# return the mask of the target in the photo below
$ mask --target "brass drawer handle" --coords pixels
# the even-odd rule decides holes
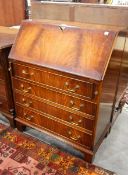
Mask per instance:
[[[25,93],[31,92],[29,91],[33,88],[29,87],[25,89],[23,84],[21,84],[22,91]]]
[[[72,99],[70,102],[70,107],[75,110],[80,111],[85,105],[84,104],[80,104],[80,105],[78,108],[73,106],[75,106],[75,103]]]
[[[32,103],[33,102],[29,102],[24,104],[26,107],[30,107]]]
[[[80,138],[80,136],[76,136],[78,137],[71,137],[69,138],[75,141],[78,141]]]
[[[96,91],[94,93],[96,97],[98,95],[98,91]]]
[[[25,112],[24,115],[25,119],[29,120],[29,121],[35,116],[29,115],[28,116]]]
[[[31,87],[27,87],[29,88],[22,90],[25,92],[23,93],[28,93],[31,89]]]
[[[22,74],[27,75],[31,75],[31,76],[35,74],[33,72],[29,73],[25,70],[22,70]]]
[[[70,131],[68,131],[68,133],[70,137],[70,139],[75,140],[73,141],[78,141],[80,139],[80,135],[79,135],[75,137],[72,136],[72,132]]]
[[[72,99],[70,102],[70,107],[73,107],[74,105],[74,101]]]
[[[71,124],[76,125],[76,126],[79,126],[80,123],[82,123],[82,121],[80,121],[80,123],[71,122]],[[79,121],[78,121],[79,122]]]
[[[80,86],[78,85],[77,85],[72,89],[68,88],[69,87],[69,83],[67,82],[65,82],[65,85],[67,88],[66,90],[72,92],[76,92],[79,88],[80,90]]]
[[[78,122],[79,123],[73,122],[73,118],[74,117],[70,116],[69,115],[70,123],[77,126],[81,124],[82,122],[81,118]]]
[[[24,106],[29,107],[31,106],[32,102],[31,101],[27,102],[26,101],[23,97],[22,101],[24,104]]]

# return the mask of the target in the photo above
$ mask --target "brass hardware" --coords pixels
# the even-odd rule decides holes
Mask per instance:
[[[75,137],[77,138],[73,137],[69,137],[73,140],[76,141],[80,139],[80,136]]]
[[[28,93],[31,89],[31,87],[29,87],[26,89],[24,89],[24,85],[22,84],[21,83],[21,87],[24,93]]]
[[[66,89],[71,92],[75,92],[77,90],[73,89]]]
[[[82,123],[82,122],[81,118],[78,122],[78,123],[73,122],[73,118],[74,117],[70,116],[69,115],[70,123],[77,126]]]
[[[29,107],[30,107],[30,104],[29,103],[25,103],[24,106]]]
[[[27,102],[26,101],[23,97],[22,101],[24,102],[24,106],[29,107],[31,106],[32,102],[31,101]]]
[[[25,71],[27,70],[22,70],[22,74],[27,75],[33,75],[34,73],[33,72],[31,73]]]
[[[26,101],[23,97],[22,101],[25,102]]]
[[[80,87],[81,86],[77,85],[76,84],[75,89],[79,89]]]
[[[22,87],[20,88],[24,88],[24,85],[23,84],[19,85]]]
[[[34,116],[30,115],[30,116],[25,113],[24,114],[25,119],[26,119],[30,121]]]
[[[80,124],[73,122],[70,123],[77,126]]]
[[[23,93],[28,93],[31,89],[31,87],[27,87],[29,88],[22,90],[25,92]]]
[[[82,123],[82,122],[81,118],[78,122],[78,123]]]
[[[80,104],[79,108],[73,106],[75,105],[75,104],[73,100],[71,100],[70,103],[70,107],[75,110],[82,110],[80,109],[84,107],[84,104]]]
[[[74,101],[72,100],[71,99],[70,104],[71,107],[74,106]]]
[[[70,115],[69,118],[71,120],[74,118]]]
[[[95,91],[94,94],[97,95],[98,95],[98,91]]]
[[[82,120],[79,120],[78,123],[72,122],[70,123],[77,126],[81,123],[82,123]]]
[[[74,107],[71,108],[74,110],[79,111],[81,109]]]
[[[75,141],[79,140],[80,139],[80,135],[79,135],[75,137],[71,136],[72,134],[72,132],[70,131],[68,131],[69,136],[70,134],[70,139],[74,140]]]
[[[84,107],[84,104],[80,104],[80,109]]]
[[[72,134],[71,131],[68,131],[68,134],[71,135]]]
[[[65,82],[65,86],[69,86],[69,83],[67,82]]]
[[[81,87],[78,85],[77,85],[72,89],[70,89],[68,88],[69,84],[68,82],[65,82],[65,86],[66,86],[68,91],[73,92],[77,92],[75,91]]]

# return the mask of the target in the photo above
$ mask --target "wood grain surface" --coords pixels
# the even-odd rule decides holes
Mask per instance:
[[[72,22],[70,26],[65,26],[61,25],[49,24],[45,24],[42,22],[32,22],[26,21],[22,26],[19,33],[16,41],[10,54],[10,58],[15,58],[20,61],[20,60],[34,64],[55,69],[73,74],[82,76],[97,80],[103,79],[106,68],[110,58],[113,46],[115,40],[118,32],[112,31],[108,31],[100,29],[101,30],[95,29],[86,29],[87,26],[79,28],[79,26],[73,26]]]
[[[3,26],[9,26],[20,25],[22,20],[26,18],[26,5],[25,1],[27,0],[0,0],[0,25]]]

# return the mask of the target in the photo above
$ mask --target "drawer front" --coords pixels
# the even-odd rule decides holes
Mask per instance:
[[[0,79],[4,80],[4,76],[2,68],[0,66]]]
[[[87,147],[91,147],[92,139],[92,135],[88,134],[89,133],[84,133],[74,129],[59,122],[52,119],[31,111],[26,108],[22,108],[21,106],[17,105],[16,106],[16,113],[18,117],[23,119],[27,121],[29,123],[33,125],[40,126],[59,135],[63,136],[70,140],[83,145],[86,145]]]
[[[64,90],[69,93],[75,93],[75,94],[84,96],[91,99],[94,98],[95,94],[94,96],[95,87],[94,83],[81,81],[78,79],[71,78],[60,75],[53,72],[48,72],[50,71],[43,70],[43,68],[41,68],[41,70],[36,69],[32,69],[32,68],[17,64],[13,64],[13,75],[19,77],[25,78],[36,82],[42,83],[46,85],[53,86],[51,87],[58,88]]]
[[[2,97],[0,97],[0,110],[4,112],[8,112],[9,110],[8,104],[7,100]]]
[[[95,115],[96,113],[96,104],[73,97],[69,95],[49,89],[48,89],[44,87],[38,86],[28,82],[16,79],[12,79],[14,80],[14,85],[15,89],[17,89],[21,91],[25,94],[26,93],[31,94],[38,97],[42,98],[51,102],[53,102],[67,107],[73,110],[82,112],[86,113],[90,115]]]
[[[88,116],[84,117],[77,115],[76,115],[72,113],[59,108],[48,104],[42,101],[36,100],[29,97],[27,97],[24,95],[17,93],[15,93],[15,97],[16,103],[18,103],[27,107],[28,107],[38,110],[42,112],[50,115],[65,121],[72,125],[81,127],[86,129],[92,131],[94,127],[93,124],[94,126],[94,119],[92,118],[88,118]]]
[[[6,97],[6,91],[5,82],[4,81],[0,81],[0,95]]]

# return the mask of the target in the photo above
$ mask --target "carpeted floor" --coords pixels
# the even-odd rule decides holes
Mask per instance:
[[[63,152],[56,148],[43,143],[35,138],[32,137],[28,135],[22,133],[15,129],[13,129],[9,127],[2,124],[0,124],[0,175],[113,175],[115,174],[111,172],[87,163],[78,158],[75,157]]]
[[[109,135],[104,141],[100,147],[98,151],[94,160],[94,164],[110,170],[115,172],[119,175],[127,175],[128,169],[128,148],[127,150],[128,141],[127,137],[128,133],[128,106],[125,106],[125,107],[122,113],[118,118],[115,123]],[[26,133],[35,137],[46,142],[47,143],[61,149],[63,151],[68,152],[78,157],[81,157],[82,159],[82,154],[79,152],[70,147],[64,143],[60,142],[57,140],[53,139],[47,135],[45,135],[40,132],[34,130],[30,128],[27,128]],[[7,120],[4,118],[2,118],[2,119],[0,122],[7,124]]]

